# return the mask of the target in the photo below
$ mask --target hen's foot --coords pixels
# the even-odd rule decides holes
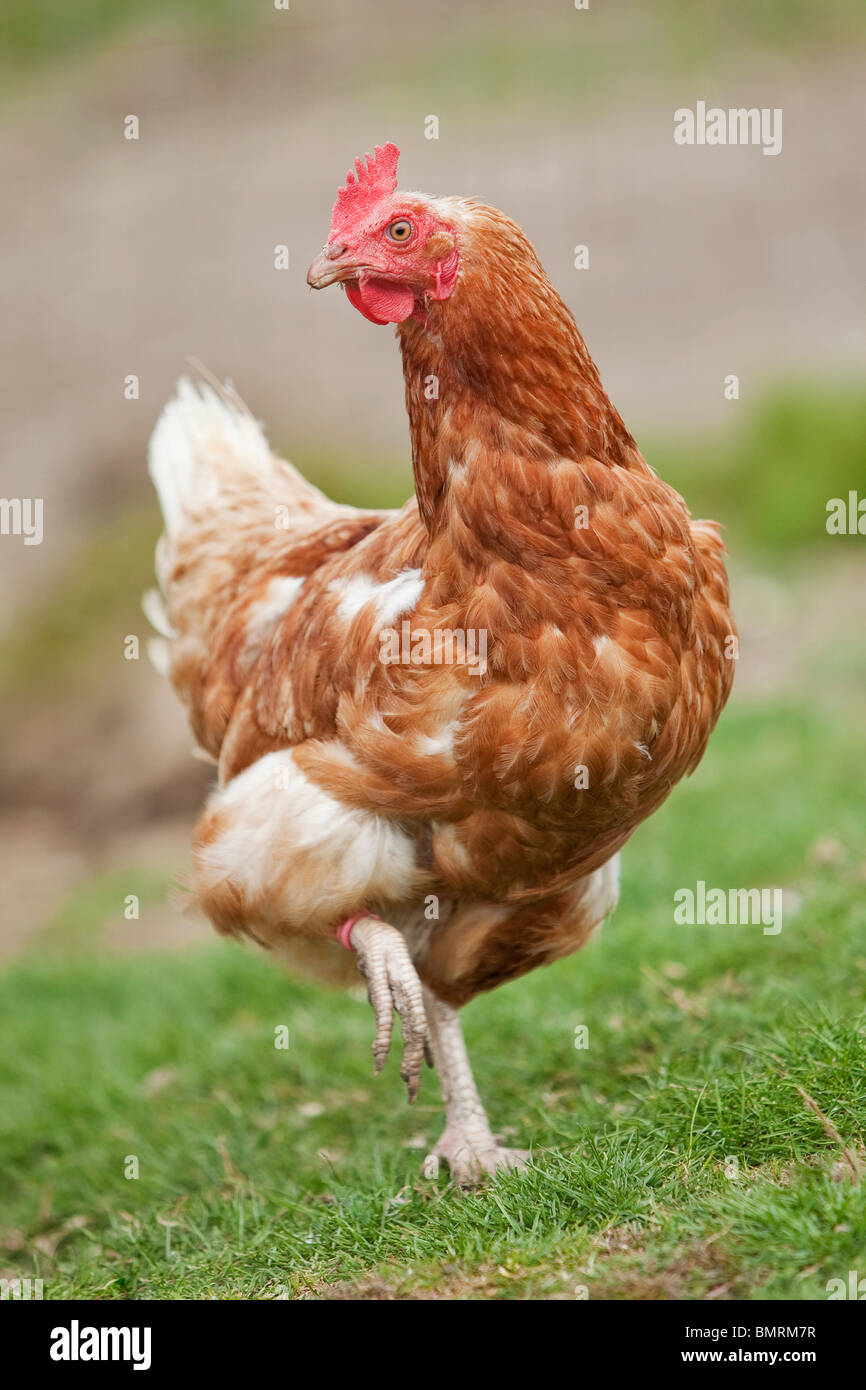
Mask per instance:
[[[494,1175],[499,1172],[518,1171],[526,1167],[530,1151],[501,1147],[492,1136],[474,1141],[460,1130],[447,1127],[442,1136],[424,1162],[422,1172],[425,1177],[434,1178],[438,1176],[440,1159],[444,1159],[448,1163],[452,1182],[463,1188],[471,1188],[484,1181],[485,1177]]]
[[[431,1178],[438,1176],[440,1158],[449,1163],[451,1181],[462,1188],[471,1188],[497,1172],[519,1170],[525,1166],[529,1156],[527,1151],[502,1147],[492,1133],[473,1079],[457,1013],[429,989],[425,989],[424,997],[431,1038],[431,1050],[442,1085],[446,1114],[446,1130],[422,1167],[424,1175]]]
[[[376,1035],[372,1045],[376,1076],[381,1072],[390,1049],[394,1010],[401,1016],[404,1047],[400,1074],[407,1086],[409,1103],[413,1102],[418,1092],[422,1067],[428,1047],[428,1037],[421,983],[412,963],[404,937],[399,931],[376,918],[360,917],[349,931],[350,946],[357,954],[358,966],[367,983],[367,993],[376,1018]]]

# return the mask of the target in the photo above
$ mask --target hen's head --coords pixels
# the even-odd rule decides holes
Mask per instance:
[[[441,215],[434,200],[421,195],[396,192],[398,148],[390,142],[363,159],[358,157],[335,201],[327,245],[308,270],[307,282],[316,289],[341,281],[352,304],[368,319],[377,324],[400,323],[414,315],[423,321],[427,302],[449,298],[457,280],[459,261],[454,227]]]

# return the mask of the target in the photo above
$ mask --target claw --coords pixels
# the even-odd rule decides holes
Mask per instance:
[[[376,1033],[372,1046],[375,1074],[381,1072],[390,1049],[395,1010],[401,1018],[404,1048],[400,1074],[407,1087],[409,1103],[413,1102],[419,1090],[421,1071],[425,1056],[429,1056],[429,1046],[421,983],[412,963],[404,937],[394,928],[372,917],[360,917],[348,932],[351,945],[357,954],[358,966],[368,985],[368,995],[376,1021]]]
[[[440,1160],[444,1159],[449,1166],[451,1180],[455,1186],[465,1189],[476,1187],[488,1177],[502,1172],[521,1171],[526,1167],[530,1157],[529,1151],[505,1148],[491,1138],[489,1143],[475,1142],[462,1133],[448,1128],[422,1165],[422,1176],[430,1178],[438,1177]]]

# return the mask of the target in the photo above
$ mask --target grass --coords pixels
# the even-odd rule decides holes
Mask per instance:
[[[789,383],[770,393],[757,410],[748,413],[741,429],[685,441],[651,442],[645,453],[651,465],[686,496],[693,514],[715,517],[726,526],[731,544],[745,554],[776,558],[796,550],[826,544],[827,500],[847,497],[850,489],[866,497],[866,395],[860,387],[841,390]],[[834,544],[856,548],[862,536],[834,538]]]
[[[558,113],[586,112],[614,87],[627,102],[637,86],[671,75],[717,82],[719,70],[758,55],[765,61],[861,48],[866,38],[866,18],[859,0],[826,0],[820,8],[806,0],[715,0],[698,7],[681,0],[628,5],[608,14],[576,13],[571,1],[537,8],[528,24],[526,10],[512,4],[501,11],[473,14],[452,4],[442,15],[405,15],[405,6],[312,9],[296,2],[276,16],[271,1],[253,8],[243,0],[76,0],[6,0],[0,18],[0,66],[8,79],[28,80],[81,56],[125,45],[143,52],[169,43],[204,57],[283,42],[288,60],[301,54],[298,74],[337,75],[361,102],[391,103],[398,112],[421,91],[433,95],[432,106],[455,120],[478,120],[478,115],[518,107],[525,122],[544,110],[548,120]]]
[[[580,955],[475,1002],[466,1015],[468,1041],[494,1122],[534,1149],[532,1168],[468,1197],[418,1176],[419,1161],[442,1125],[435,1077],[427,1076],[414,1112],[406,1107],[393,1060],[377,1083],[370,1070],[368,1005],[289,980],[265,960],[223,943],[182,955],[111,956],[100,935],[128,891],[142,890],[145,916],[156,889],[136,881],[87,884],[66,909],[76,948],[65,949],[58,923],[0,978],[0,1165],[5,1176],[0,1266],[45,1280],[45,1297],[270,1299],[302,1296],[500,1298],[826,1297],[826,1281],[866,1267],[866,1182],[855,1183],[843,1152],[866,1146],[864,836],[860,793],[848,773],[866,754],[863,722],[829,728],[806,705],[736,706],[724,719],[700,770],[635,837],[626,855],[622,905],[600,938]],[[755,927],[683,927],[672,924],[672,892],[702,877],[710,884],[778,884],[801,904],[774,937]],[[588,1027],[589,1048],[574,1048],[575,1026]],[[289,1028],[289,1048],[273,1045],[280,1026]],[[134,1156],[139,1177],[124,1176]]]

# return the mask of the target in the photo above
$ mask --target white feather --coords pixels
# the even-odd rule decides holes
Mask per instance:
[[[173,638],[175,634],[168,620],[162,597],[156,588],[151,588],[144,593],[141,600],[142,610],[153,628],[163,637],[169,639]]]
[[[177,394],[164,408],[151,437],[149,449],[149,471],[158,494],[168,534],[182,527],[185,516],[198,510],[201,503],[217,493],[222,475],[236,478],[239,471],[259,472],[272,467],[272,457],[263,429],[241,403],[220,395],[207,384],[194,385],[186,377],[178,383]]]
[[[169,643],[163,638],[150,638],[146,645],[147,654],[152,664],[161,675],[168,677],[170,665]]]

